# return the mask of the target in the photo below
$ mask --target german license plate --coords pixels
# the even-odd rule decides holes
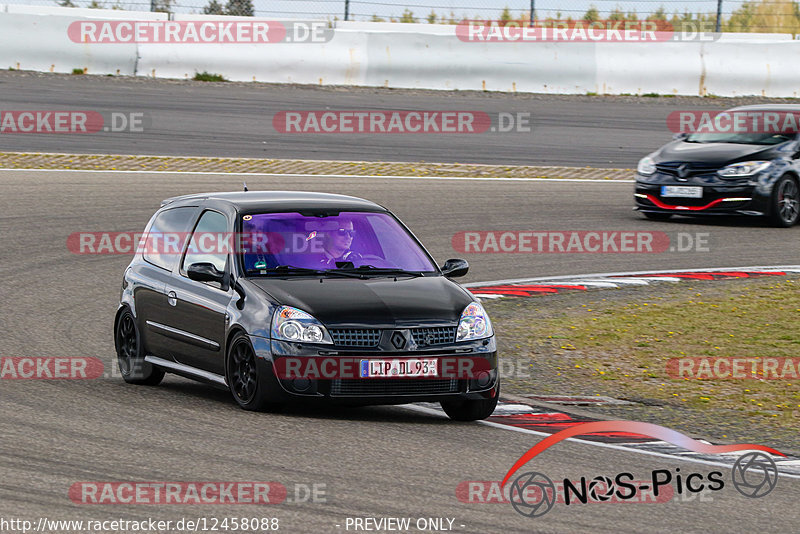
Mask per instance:
[[[370,360],[360,360],[360,376],[363,378],[374,378],[378,377],[387,378],[426,377],[437,377],[437,359],[370,359]]]
[[[673,197],[696,198],[702,198],[703,194],[702,187],[686,186],[662,186],[661,195],[663,197]]]

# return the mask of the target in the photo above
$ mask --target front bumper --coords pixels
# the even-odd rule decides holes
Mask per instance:
[[[303,344],[252,337],[261,376],[268,377],[272,400],[277,402],[290,401],[320,401],[354,405],[400,404],[415,402],[436,402],[454,400],[490,398],[497,394],[499,378],[495,337],[475,341],[449,344],[412,351],[360,350],[345,350],[326,345]],[[414,378],[362,378],[358,376],[358,361],[374,359],[407,359],[437,359],[440,375],[436,377]],[[304,372],[296,374],[287,373],[287,360],[304,362],[300,367]],[[307,373],[310,368],[318,372]]]
[[[769,195],[762,192],[759,187],[751,183],[713,183],[679,182],[666,179],[641,181],[637,175],[634,197],[637,210],[646,212],[680,214],[685,215],[725,215],[736,214],[758,216],[767,215],[769,207]],[[666,197],[662,196],[662,186],[702,186],[703,193],[701,198]]]

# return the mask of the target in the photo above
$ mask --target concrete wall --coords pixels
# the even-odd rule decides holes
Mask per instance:
[[[644,93],[733,96],[750,95],[797,97],[800,92],[800,76],[794,67],[800,58],[800,42],[786,35],[726,34],[714,42],[611,43],[605,42],[472,43],[458,40],[453,26],[354,22],[338,22],[329,41],[322,43],[216,44],[208,43],[75,43],[66,34],[71,22],[85,20],[166,20],[167,14],[71,8],[0,5],[0,66],[48,72],[70,72],[76,68],[85,68],[89,74],[121,74],[185,79],[203,71],[220,74],[233,81],[285,82],[307,84],[381,86],[401,88],[477,90],[577,94],[592,92],[603,94]],[[243,20],[239,18],[195,15],[175,15],[175,20]]]

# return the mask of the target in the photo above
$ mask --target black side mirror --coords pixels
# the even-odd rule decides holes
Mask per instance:
[[[684,140],[690,135],[687,133],[675,133],[672,138],[674,140]]]
[[[190,279],[201,282],[216,282],[224,285],[224,278],[225,280],[224,272],[217,270],[213,264],[205,262],[201,263],[195,263],[190,265],[187,270],[187,274]]]
[[[468,273],[469,265],[467,261],[463,259],[448,259],[441,268],[443,275],[451,278],[464,276]]]

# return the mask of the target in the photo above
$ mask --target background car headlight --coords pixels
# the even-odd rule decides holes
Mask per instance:
[[[456,342],[486,338],[493,335],[491,323],[488,316],[482,306],[477,302],[471,302],[463,311],[458,325]]]
[[[332,344],[332,339],[323,325],[311,315],[299,309],[288,306],[281,306],[274,314],[272,322],[271,332],[273,338],[296,342],[321,343],[325,343]]]
[[[655,164],[653,160],[650,156],[646,156],[640,160],[637,166],[637,172],[642,175],[650,175],[656,172],[656,168]]]
[[[757,174],[767,169],[771,165],[771,161],[749,161],[745,162],[741,162],[730,165],[723,168],[718,171],[718,175],[722,177],[745,177]]]

